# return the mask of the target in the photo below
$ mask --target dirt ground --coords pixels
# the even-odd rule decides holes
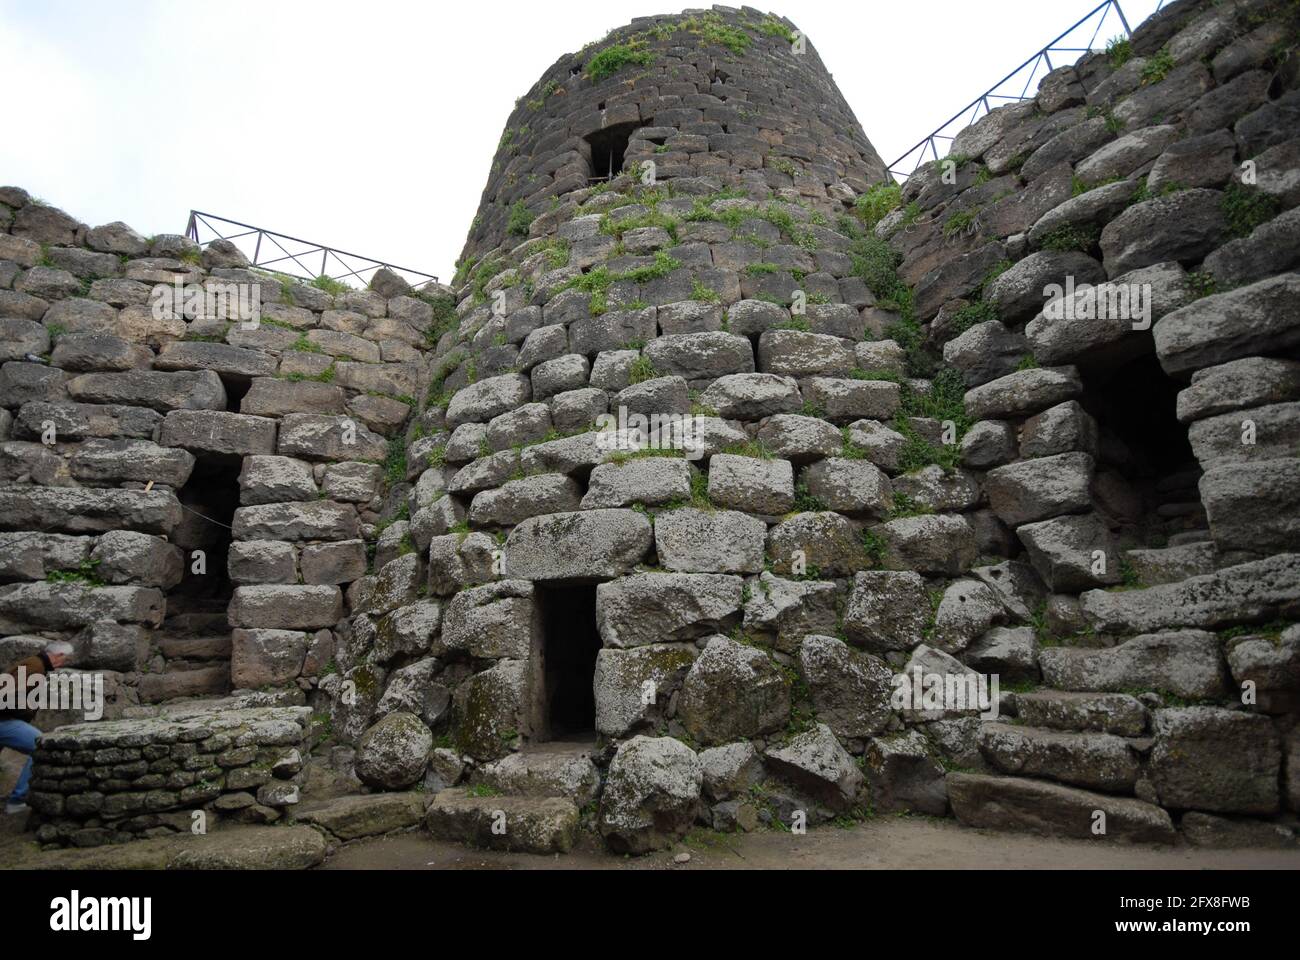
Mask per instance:
[[[696,832],[672,850],[635,858],[610,856],[589,839],[565,856],[542,856],[471,850],[433,840],[417,832],[352,843],[341,848],[319,869],[454,870],[499,869],[519,870],[806,869],[1300,869],[1300,851],[1242,850],[1219,851],[1189,848],[1168,848],[1085,841],[1061,840],[962,828],[955,821],[905,817],[885,817],[846,829],[822,827],[801,836],[769,831],[736,835]],[[675,863],[676,855],[690,853],[687,864]]]

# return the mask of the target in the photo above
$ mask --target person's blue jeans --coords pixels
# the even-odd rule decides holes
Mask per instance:
[[[0,720],[0,747],[7,747],[27,755],[27,759],[17,782],[7,802],[14,803],[25,802],[32,769],[32,756],[41,732],[28,722],[16,719]]]

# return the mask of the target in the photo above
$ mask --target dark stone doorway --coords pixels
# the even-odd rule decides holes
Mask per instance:
[[[562,588],[548,588],[539,590],[543,622],[544,710],[542,740],[570,739],[595,733],[594,673],[597,654],[602,645],[596,623],[596,587],[591,585]]]

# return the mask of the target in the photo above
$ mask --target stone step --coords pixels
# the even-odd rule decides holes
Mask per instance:
[[[570,801],[557,797],[477,796],[472,789],[452,788],[438,793],[429,803],[425,817],[426,828],[435,839],[457,842],[481,848],[542,854],[569,852],[575,842],[579,821],[578,808]]]
[[[141,701],[147,703],[157,703],[180,698],[224,694],[230,690],[230,671],[228,663],[191,669],[171,669],[155,674],[147,674],[141,677],[138,689]]]
[[[223,608],[206,611],[198,611],[174,613],[166,617],[160,632],[177,635],[190,635],[229,632],[229,624],[227,614]]]
[[[1146,707],[1136,698],[1128,694],[1039,690],[1032,692],[1013,695],[1014,705],[1019,717],[1027,726],[1077,732],[1099,732],[1131,737],[1143,736],[1147,731],[1148,715]]]
[[[232,642],[229,630],[223,634],[191,635],[163,635],[157,639],[158,650],[169,660],[179,659],[194,660],[230,660]]]
[[[580,808],[596,798],[600,782],[599,772],[590,757],[591,743],[547,743],[530,747],[484,766],[475,778],[475,782],[486,785],[505,795],[532,797],[558,797],[572,799]]]
[[[1147,586],[1177,582],[1188,578],[1212,573],[1215,567],[1216,552],[1212,542],[1204,541],[1153,549],[1136,549],[1127,551],[1125,555],[1141,583]]]
[[[1131,741],[1106,733],[1075,733],[1002,723],[985,723],[980,730],[980,751],[990,764],[1003,773],[1051,779],[1077,786],[1117,793],[1133,793],[1140,771],[1137,751]]]
[[[946,778],[949,798],[955,816],[963,824],[971,827],[1028,832],[1050,836],[1091,840],[1099,842],[1115,841],[1172,844],[1178,838],[1169,814],[1162,808],[1133,798],[1117,797],[1038,780],[977,774],[949,773]]]
[[[382,793],[359,796],[343,796],[309,808],[301,807],[294,811],[295,820],[317,826],[339,840],[344,841],[380,835],[417,826],[423,818],[425,795],[418,793]]]

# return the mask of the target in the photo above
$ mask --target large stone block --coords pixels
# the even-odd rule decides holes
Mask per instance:
[[[1149,776],[1163,806],[1228,813],[1271,815],[1281,808],[1280,778],[1282,755],[1279,737],[1269,717],[1213,707],[1187,707],[1155,711],[1153,722],[1154,743],[1149,764]]]
[[[27,485],[0,488],[0,530],[51,530],[72,533],[96,533],[127,529],[145,533],[168,535],[181,520],[182,513],[179,502],[171,492],[157,491],[39,487]]]
[[[170,372],[135,370],[117,373],[90,373],[74,378],[67,385],[69,394],[75,401],[103,404],[117,404],[148,407],[163,413],[175,410],[225,410],[227,398],[221,379],[215,372],[208,370],[196,372]]]
[[[656,545],[660,563],[669,570],[685,573],[759,573],[763,568],[767,527],[763,521],[739,512],[704,510],[685,508],[662,513],[657,517],[655,527]]]
[[[743,583],[740,577],[702,574],[652,573],[633,575],[599,585],[596,594],[596,612],[597,624],[606,647],[622,648],[693,639],[726,632],[739,622]]]
[[[654,537],[649,521],[639,513],[629,510],[596,510],[531,518],[515,527],[506,543],[506,568],[509,576],[536,581],[577,583],[616,578],[625,574],[644,559],[652,545]]]
[[[313,585],[263,585],[238,587],[234,592],[228,612],[231,627],[295,630],[313,630],[333,626],[344,617],[342,590],[335,586]]]
[[[210,453],[241,456],[275,453],[277,424],[275,420],[221,411],[191,411],[181,410],[168,413],[163,421],[159,442],[166,446],[180,447],[195,453]]]
[[[657,643],[626,649],[605,647],[598,651],[593,682],[596,708],[596,731],[610,737],[623,737],[635,731],[653,729],[662,718],[672,698],[678,691],[698,652],[692,644],[662,644]],[[646,691],[653,691],[654,697],[648,697]]]
[[[354,540],[360,535],[356,510],[350,505],[318,500],[299,503],[277,503],[243,507],[236,509],[232,523],[234,537],[241,540],[272,539],[295,541],[314,540]]]
[[[703,768],[698,756],[681,742],[670,738],[652,738],[641,736],[622,743],[611,763],[601,803],[599,830],[614,852],[638,854],[669,846],[683,836],[696,819],[703,776]]]
[[[1202,631],[1185,630],[1137,636],[1110,648],[1047,647],[1040,652],[1039,661],[1045,682],[1053,687],[1073,691],[1122,692],[1136,690],[1162,691],[1184,698],[1208,699],[1224,695],[1227,675],[1216,636]]]
[[[688,731],[697,742],[707,745],[715,745],[757,736],[782,728],[788,720],[790,709],[789,682],[765,652],[721,636],[714,636],[695,662],[685,679],[678,708],[680,718]]]

